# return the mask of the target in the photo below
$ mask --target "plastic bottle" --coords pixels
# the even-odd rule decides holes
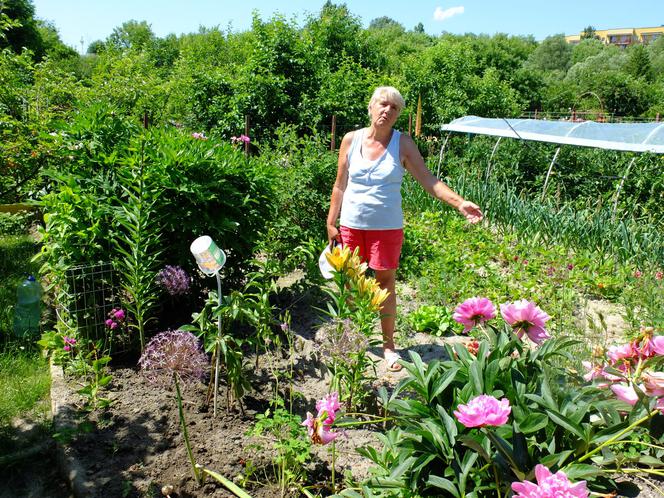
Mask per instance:
[[[28,337],[38,335],[40,330],[41,306],[41,300],[42,290],[40,285],[37,281],[34,276],[30,275],[17,286],[17,298],[14,317],[14,332],[17,337]]]

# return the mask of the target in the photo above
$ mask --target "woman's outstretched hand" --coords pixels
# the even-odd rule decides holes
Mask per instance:
[[[469,223],[474,224],[480,222],[483,218],[483,214],[480,208],[475,204],[469,201],[463,201],[458,207],[458,211],[466,218]]]

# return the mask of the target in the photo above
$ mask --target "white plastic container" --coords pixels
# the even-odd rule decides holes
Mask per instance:
[[[218,272],[224,265],[226,261],[226,255],[214,242],[209,236],[205,235],[199,237],[193,241],[190,247],[190,250],[196,260],[198,265],[202,272],[209,276],[211,276]]]

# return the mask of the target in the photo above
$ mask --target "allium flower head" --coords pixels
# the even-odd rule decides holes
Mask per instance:
[[[586,481],[580,481],[574,484],[571,483],[564,472],[559,471],[554,474],[544,465],[538,464],[535,469],[535,473],[537,484],[527,481],[512,483],[512,489],[515,493],[512,498],[588,498],[589,494],[586,485]]]
[[[158,334],[148,343],[138,363],[149,380],[169,382],[173,374],[177,374],[183,381],[191,381],[202,380],[206,375],[209,365],[208,358],[202,350],[198,339],[191,333],[178,330],[173,331],[169,330]]]
[[[474,327],[487,321],[494,318],[496,314],[496,309],[494,305],[488,298],[482,297],[472,297],[459,304],[454,312],[453,317],[454,320],[464,325],[464,332],[467,333]]]
[[[189,292],[191,279],[190,277],[184,269],[178,266],[167,265],[157,274],[156,281],[162,288],[172,296],[187,294]]]
[[[550,316],[542,310],[533,302],[524,299],[509,303],[500,304],[501,315],[512,328],[520,339],[524,333],[528,335],[529,339],[537,344],[541,344],[550,337],[544,327],[546,321],[550,320]]]
[[[492,396],[484,395],[480,395],[470,400],[466,405],[460,404],[453,413],[459,422],[468,428],[490,426],[499,426],[506,423],[511,412],[511,408],[507,397],[499,400]]]

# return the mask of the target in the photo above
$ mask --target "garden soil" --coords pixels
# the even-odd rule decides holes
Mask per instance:
[[[59,410],[66,420],[64,451],[69,461],[78,464],[79,495],[94,497],[159,497],[163,486],[174,486],[170,497],[228,497],[235,496],[210,478],[202,487],[195,483],[183,441],[173,388],[150,384],[134,366],[114,368],[109,395],[113,402],[107,410],[94,412],[85,417],[78,417],[74,408],[82,401],[74,394],[77,386],[70,380]],[[259,367],[255,369],[255,358],[248,356],[254,390],[245,396],[242,410],[228,401],[224,386],[219,393],[217,417],[213,416],[212,403],[206,404],[207,385],[188,385],[183,392],[185,414],[194,454],[198,463],[242,485],[255,498],[274,498],[281,495],[272,478],[269,443],[247,435],[257,415],[266,411],[274,394],[274,373],[286,371],[292,363],[295,373],[292,385],[293,412],[304,418],[307,411],[315,411],[315,402],[328,392],[328,375],[319,354],[326,327],[311,311],[320,296],[299,299],[290,309],[293,317],[292,329],[295,334],[294,353],[290,358],[280,354],[263,354],[259,359]],[[384,428],[365,426],[360,429],[348,429],[337,440],[336,476],[347,475],[359,480],[368,476],[371,463],[355,451],[360,446],[380,447],[376,434]],[[307,473],[312,477],[312,493],[329,494],[331,454],[329,446],[315,446]],[[422,333],[409,338],[406,350],[417,352],[426,361],[444,356],[443,340]],[[393,387],[407,374],[388,372],[378,356],[372,354],[377,363],[374,387]],[[415,307],[415,291],[400,288],[401,308]],[[651,494],[646,483],[639,497],[652,498],[660,494]],[[281,380],[281,394],[289,399],[288,382]],[[257,469],[249,479],[243,480],[248,464]],[[287,496],[303,496],[299,490],[292,489]]]

